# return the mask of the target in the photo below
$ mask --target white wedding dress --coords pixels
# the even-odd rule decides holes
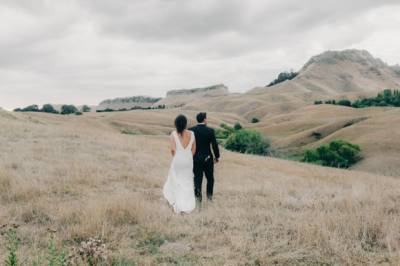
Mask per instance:
[[[191,134],[189,143],[187,147],[183,147],[176,131],[173,131],[172,135],[175,141],[176,151],[170,167],[168,177],[163,189],[163,194],[176,213],[184,212],[188,213],[192,211],[195,207],[194,183],[193,164],[192,145],[195,140],[194,133],[190,131]]]

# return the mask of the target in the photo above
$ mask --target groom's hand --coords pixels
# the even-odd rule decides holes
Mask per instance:
[[[215,158],[214,161],[215,165],[216,164],[219,162],[219,158]]]

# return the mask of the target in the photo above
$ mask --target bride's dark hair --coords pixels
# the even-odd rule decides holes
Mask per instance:
[[[186,129],[187,123],[187,118],[183,115],[178,115],[175,120],[175,125],[176,129],[179,134],[182,134],[185,129]]]

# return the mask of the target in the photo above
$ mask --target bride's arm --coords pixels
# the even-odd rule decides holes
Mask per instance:
[[[172,156],[174,156],[176,151],[176,144],[173,136],[171,133],[170,138],[170,148]]]
[[[192,149],[192,155],[194,155],[196,151],[196,141],[195,138],[192,145],[191,151]],[[194,138],[194,134],[193,133],[193,138]]]

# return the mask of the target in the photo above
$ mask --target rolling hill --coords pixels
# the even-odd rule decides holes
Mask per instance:
[[[265,119],[261,122],[251,126],[272,139],[274,147],[282,152],[289,154],[301,153],[304,149],[316,147],[324,143],[337,139],[343,139],[362,146],[362,152],[363,160],[352,168],[365,171],[400,177],[400,140],[400,108],[383,108],[381,107],[357,109],[348,107],[329,105],[314,105],[301,108],[292,113],[279,115]]]
[[[157,102],[156,105],[164,105],[172,107],[177,106],[184,106],[194,101],[203,100],[208,101],[214,97],[222,96],[226,96],[230,94],[229,89],[223,84],[219,84],[211,86],[200,88],[187,89],[175,90],[168,91],[166,97]]]
[[[190,116],[193,112],[182,110],[151,110],[114,113],[92,113],[81,116],[64,116],[39,113],[12,113],[0,111],[0,153],[8,155],[0,157],[0,261],[4,261],[6,254],[6,231],[14,227],[21,242],[17,254],[20,261],[46,261],[49,239],[53,238],[57,250],[63,249],[70,255],[78,254],[74,251],[92,237],[99,237],[104,245],[103,249],[108,265],[338,265],[395,265],[400,263],[399,220],[399,179],[357,171],[339,170],[272,158],[237,154],[222,150],[222,162],[216,166],[215,202],[211,204],[204,203],[202,210],[188,215],[174,215],[162,196],[162,189],[171,159],[168,147],[168,138],[158,125],[172,128],[173,115],[181,111]],[[125,125],[114,125],[114,121],[146,125],[158,135],[122,134]],[[213,114],[213,123],[235,121],[237,116]],[[377,116],[376,125],[381,122]]]
[[[129,109],[133,108],[138,107],[144,108],[153,106],[156,102],[160,100],[162,98],[157,98],[146,96],[134,96],[132,97],[123,97],[112,99],[103,100],[96,108],[98,110],[111,109],[115,110],[124,109]]]
[[[390,67],[379,59],[373,57],[369,52],[361,50],[346,50],[342,51],[328,51],[313,57],[305,64],[294,79],[286,81],[270,87],[259,87],[251,90],[244,94],[220,97],[206,100],[202,99],[191,102],[184,107],[188,109],[202,109],[215,111],[236,113],[250,119],[253,117],[270,117],[277,114],[287,113],[310,104],[315,100],[328,99],[336,99],[345,98],[352,99],[360,97],[373,95],[382,90],[387,88],[396,89],[400,89],[400,74],[396,71],[396,67]]]

